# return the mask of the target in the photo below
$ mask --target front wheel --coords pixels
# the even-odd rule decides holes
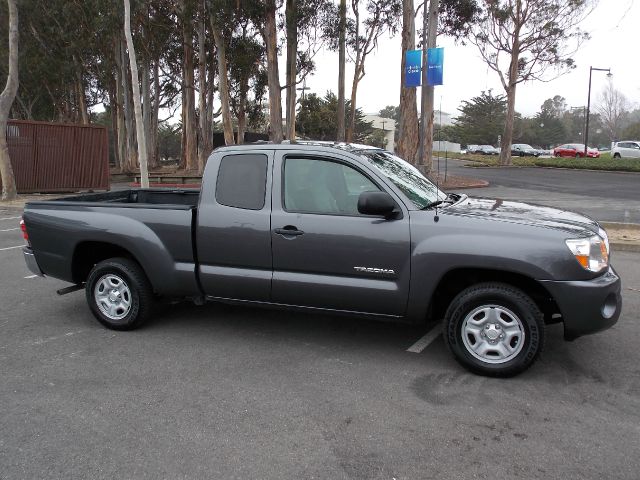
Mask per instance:
[[[617,159],[621,158],[621,157],[620,153],[615,153],[613,156],[613,158],[619,158]]]
[[[444,334],[446,344],[458,362],[471,371],[487,376],[504,377],[516,375],[531,366],[543,349],[545,327],[542,313],[533,300],[521,290],[506,284],[496,283],[484,283],[467,288],[457,295],[448,307],[445,319]]]
[[[92,312],[99,322],[108,328],[116,330],[132,330],[143,324],[151,315],[154,302],[153,292],[150,284],[144,272],[136,262],[125,258],[112,258],[96,264],[88,276],[85,288],[86,298]]]

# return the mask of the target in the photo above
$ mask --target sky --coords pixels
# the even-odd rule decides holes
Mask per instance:
[[[533,116],[540,108],[545,99],[558,95],[564,96],[569,107],[584,107],[587,102],[589,75],[589,67],[611,68],[613,85],[631,101],[635,108],[640,108],[640,0],[600,0],[597,6],[580,26],[592,36],[573,56],[576,63],[575,69],[559,78],[546,82],[537,81],[518,85],[516,96],[516,110],[525,116]],[[441,103],[443,111],[455,115],[461,102],[492,88],[494,95],[504,92],[497,73],[489,69],[483,61],[474,45],[456,45],[451,39],[440,36],[437,45],[444,47],[444,85],[435,87],[435,104],[437,109]],[[376,113],[386,105],[399,105],[400,65],[400,33],[393,37],[383,36],[378,47],[367,59],[365,66],[366,74],[358,88],[357,104],[366,113]],[[322,51],[316,55],[316,72],[307,79],[307,93],[316,93],[322,96],[328,89],[337,92],[338,60],[337,52]],[[607,83],[606,72],[593,72],[591,106],[597,104],[599,94]],[[353,64],[349,63],[347,67],[346,96],[350,95]],[[285,64],[279,66],[284,73]]]

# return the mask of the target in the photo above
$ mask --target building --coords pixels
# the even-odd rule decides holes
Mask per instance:
[[[378,115],[374,114],[364,115],[364,121],[372,123],[373,128],[384,131],[385,135],[386,143],[385,149],[390,152],[395,152],[395,138],[396,124],[395,120],[388,118],[382,117]]]

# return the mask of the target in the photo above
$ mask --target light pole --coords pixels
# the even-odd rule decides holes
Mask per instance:
[[[589,82],[588,93],[588,100],[586,112],[586,119],[584,141],[584,157],[587,158],[587,151],[589,122],[590,108],[591,82],[592,78],[592,71],[604,71],[608,72],[606,77],[611,77],[612,75],[610,68],[597,68],[590,66]]]

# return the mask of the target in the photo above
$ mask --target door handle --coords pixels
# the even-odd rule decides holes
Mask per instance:
[[[297,229],[297,227],[290,225],[288,225],[282,228],[277,228],[275,229],[275,233],[280,235],[287,236],[297,236],[302,235],[305,233],[302,231]]]

